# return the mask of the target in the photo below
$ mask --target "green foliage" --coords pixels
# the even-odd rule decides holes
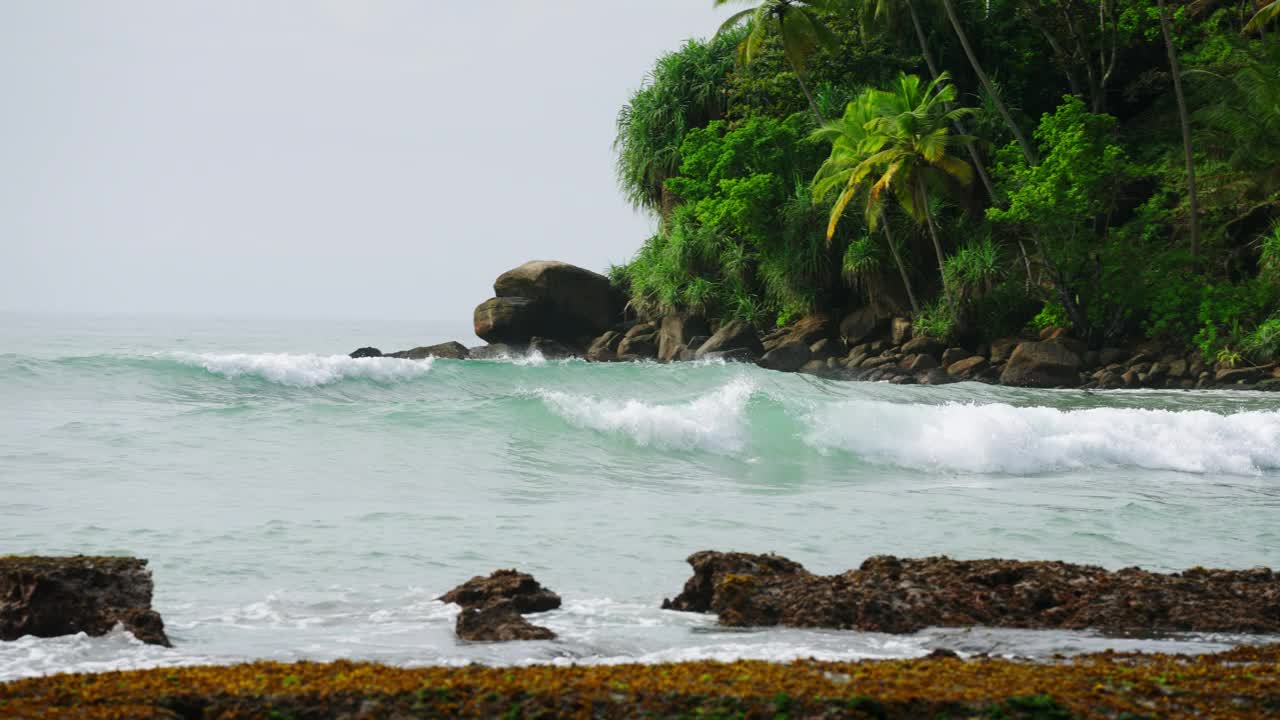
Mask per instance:
[[[1052,327],[1071,328],[1071,322],[1065,309],[1061,304],[1054,302],[1046,302],[1041,309],[1029,323],[1031,327],[1037,330],[1041,330]]]
[[[1280,313],[1277,313],[1263,322],[1251,333],[1243,339],[1242,348],[1246,352],[1258,362],[1268,362],[1280,359]]]
[[[722,117],[727,107],[725,88],[727,76],[733,65],[733,50],[743,33],[727,33],[710,42],[691,40],[680,50],[660,57],[642,89],[636,91],[617,117],[617,135],[614,146],[617,156],[616,170],[620,186],[633,205],[657,211],[663,206],[663,183],[678,172],[681,160],[679,149],[687,133]]]
[[[915,315],[913,322],[915,334],[932,337],[945,341],[952,340],[956,333],[956,319],[953,306],[945,298],[941,298],[932,304],[925,307]]]

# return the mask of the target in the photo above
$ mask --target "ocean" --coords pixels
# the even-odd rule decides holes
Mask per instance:
[[[50,673],[271,659],[363,659],[403,665],[647,662],[708,658],[843,659],[917,656],[936,648],[1034,657],[1111,648],[1195,652],[1278,639],[1221,635],[1109,638],[1091,633],[944,628],[903,636],[859,632],[720,629],[711,617],[661,611],[691,573],[684,557],[703,549],[780,553],[822,574],[841,572],[876,554],[1044,559],[1169,571],[1192,567],[1280,567],[1280,397],[1261,393],[1145,391],[1099,393],[1010,389],[969,383],[938,387],[836,382],[733,364],[595,364],[522,356],[490,361],[349,359],[346,352],[371,344],[388,351],[468,337],[413,322],[10,314],[0,314],[0,554],[128,554],[149,559],[173,649],[144,646],[125,633],[0,642],[0,680]],[[529,572],[564,597],[564,608],[534,619],[560,634],[556,642],[461,644],[451,632],[457,609],[433,599],[465,579],[509,566]]]

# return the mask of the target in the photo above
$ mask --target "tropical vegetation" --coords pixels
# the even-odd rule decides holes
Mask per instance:
[[[1268,362],[1280,349],[1280,3],[1207,0],[755,0],[726,18],[718,34],[665,55],[619,115],[617,149],[620,186],[635,205],[654,216],[656,230],[631,261],[612,270],[638,316],[681,311],[779,326],[814,311],[839,311],[867,304],[914,317],[918,327],[949,339],[978,341],[1047,325],[1063,326],[1095,347],[1149,339],[1196,348],[1209,360]]]

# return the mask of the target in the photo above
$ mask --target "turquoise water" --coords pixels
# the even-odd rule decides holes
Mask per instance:
[[[933,647],[1032,655],[1116,647],[1188,651],[1220,647],[1243,639],[1223,636],[1116,640],[1086,634],[940,629],[904,637],[842,632],[716,630],[713,619],[656,610],[689,576],[684,557],[701,548],[782,553],[819,572],[839,572],[874,554],[1047,559],[1171,570],[1197,565],[1238,568],[1280,564],[1280,405],[1275,395],[1234,393],[1024,391],[970,384],[934,388],[834,382],[725,364],[592,364],[527,357],[478,362],[348,359],[343,353],[370,343],[391,351],[465,335],[407,323],[0,315],[0,553],[123,553],[151,559],[157,598],[176,648],[141,647],[127,634],[0,642],[0,680],[37,673],[266,658],[365,658],[401,664],[655,661],[705,657],[846,658],[918,655]],[[565,597],[565,608],[539,620],[562,635],[558,642],[462,645],[450,633],[455,610],[432,599],[472,575],[511,565],[530,572]]]

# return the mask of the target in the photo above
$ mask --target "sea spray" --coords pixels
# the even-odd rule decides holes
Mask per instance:
[[[434,359],[410,360],[390,358],[352,358],[341,355],[326,356],[310,354],[269,353],[261,354],[235,353],[224,354],[208,353],[201,354],[177,352],[168,355],[183,364],[202,368],[211,373],[234,379],[244,376],[253,376],[281,385],[296,387],[314,387],[357,378],[383,382],[396,382],[417,378],[429,372]]]
[[[551,390],[541,390],[538,394],[551,409],[574,425],[596,431],[624,434],[640,445],[668,449],[699,449],[722,454],[739,453],[746,445],[747,404],[755,390],[755,384],[745,376],[731,380],[718,390],[688,402],[669,405],[652,403],[637,399],[615,400],[577,395]]]
[[[1224,473],[1250,475],[1280,468],[1280,412],[1256,411],[1219,414],[1214,412],[1119,408],[1065,410],[1047,407],[1017,407],[1002,403],[951,403],[937,405],[863,400],[827,404],[813,411],[806,441],[816,449],[845,451],[870,461],[906,467],[976,473],[1030,474],[1068,470],[1127,467],[1195,473]]]

